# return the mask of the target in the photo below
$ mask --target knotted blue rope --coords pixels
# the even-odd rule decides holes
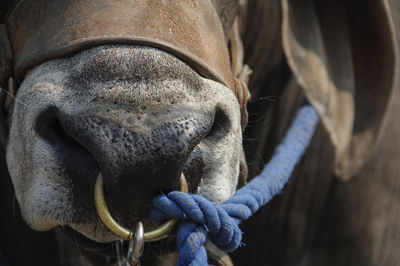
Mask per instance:
[[[214,203],[199,195],[189,194],[175,191],[165,195],[160,195],[154,199],[151,217],[157,221],[163,221],[172,218],[183,220],[179,224],[177,235],[177,242],[180,253],[177,265],[208,265],[206,251],[203,245],[208,239],[227,253],[234,250],[241,245],[242,233],[238,226],[240,222],[248,218],[281,191],[288,180],[295,166],[298,162],[309,144],[319,120],[318,114],[313,107],[306,105],[299,110],[293,123],[282,142],[276,149],[273,157],[260,174],[245,186],[240,189],[230,198],[221,204]]]

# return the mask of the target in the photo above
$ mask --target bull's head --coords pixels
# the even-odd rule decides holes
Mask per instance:
[[[150,0],[124,1],[53,1],[39,0],[32,5],[20,0],[6,21],[13,58],[7,56],[7,49],[1,49],[0,81],[5,84],[5,77],[14,76],[19,86],[15,99],[8,109],[9,134],[7,144],[7,163],[23,218],[32,228],[44,231],[62,225],[89,242],[109,242],[119,239],[99,221],[93,200],[94,184],[99,173],[103,175],[106,201],[113,217],[129,229],[140,219],[148,229],[154,226],[148,217],[151,199],[158,194],[178,189],[179,175],[184,172],[191,192],[201,194],[214,202],[221,202],[235,191],[240,175],[246,174],[242,144],[242,132],[247,120],[246,105],[248,96],[246,85],[248,71],[243,65],[243,53],[239,34],[241,16],[239,0],[173,1]],[[337,175],[348,177],[355,173],[368,157],[380,134],[392,88],[396,64],[396,54],[386,2],[375,0],[349,2],[329,0],[322,4],[317,1],[251,1],[249,10],[262,13],[274,12],[270,19],[252,20],[248,27],[258,32],[267,27],[275,27],[257,40],[254,51],[249,57],[249,64],[262,67],[255,69],[254,96],[269,95],[265,72],[274,68],[284,52],[296,83],[302,87],[305,95],[318,111],[335,149]],[[7,47],[4,28],[0,27],[0,48]],[[264,141],[259,141],[255,149],[264,153]],[[253,132],[248,134],[256,139],[265,137]],[[267,55],[259,59],[259,50]],[[380,57],[370,56],[380,50]],[[6,138],[0,129],[0,140]],[[10,78],[9,89],[14,86]]]
[[[14,76],[21,81],[16,98],[9,113],[11,122],[7,150],[7,163],[24,220],[34,229],[44,231],[60,226],[70,227],[93,241],[110,242],[120,238],[114,234],[98,219],[93,198],[95,180],[102,173],[107,204],[114,219],[127,228],[132,228],[137,221],[142,221],[147,229],[154,226],[148,217],[152,199],[161,192],[177,191],[180,174],[185,173],[190,192],[201,194],[215,202],[222,202],[235,191],[239,176],[242,153],[242,126],[246,121],[245,103],[248,99],[245,83],[238,78],[242,58],[235,59],[237,72],[232,68],[227,43],[232,39],[232,46],[238,45],[238,24],[234,35],[230,31],[238,9],[238,1],[174,1],[166,3],[162,1],[74,1],[39,1],[33,5],[23,0],[11,13],[7,22],[10,39],[14,52]]]

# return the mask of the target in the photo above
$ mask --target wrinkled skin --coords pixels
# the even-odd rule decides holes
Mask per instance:
[[[106,200],[114,217],[127,227],[139,220],[143,221],[148,228],[152,226],[148,217],[150,202],[158,193],[177,190],[179,174],[184,171],[191,191],[196,192],[215,202],[222,202],[235,191],[239,172],[239,160],[241,145],[240,110],[236,98],[228,87],[202,77],[184,63],[173,56],[157,49],[131,46],[101,46],[80,53],[71,58],[50,61],[36,67],[27,75],[19,88],[11,116],[11,125],[7,150],[7,163],[24,220],[35,230],[49,230],[60,225],[68,225],[87,237],[97,242],[109,242],[119,239],[100,223],[94,208],[93,196],[94,186],[97,175],[101,170],[107,195]]]

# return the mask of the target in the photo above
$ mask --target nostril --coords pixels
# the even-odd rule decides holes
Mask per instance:
[[[69,156],[76,159],[79,158],[86,161],[87,164],[89,161],[95,165],[95,162],[88,150],[65,131],[60,120],[58,116],[58,112],[56,108],[52,107],[47,110],[40,115],[37,119],[35,124],[34,129],[39,136],[40,137],[51,145],[55,151],[57,151],[61,157],[68,161],[73,161],[73,159],[65,159]],[[67,162],[68,165],[71,162]]]
[[[40,137],[47,141],[51,144],[55,145],[61,142],[66,144],[75,143],[75,142],[64,130],[57,116],[57,109],[53,107],[42,113],[38,118],[35,124],[35,130]]]
[[[54,143],[54,138],[58,129],[56,130],[52,130],[54,126],[53,124],[55,123],[57,110],[55,107],[50,107],[50,108],[40,114],[37,118],[34,125],[34,130],[39,136],[48,141],[52,143]]]
[[[221,108],[217,106],[215,113],[213,124],[207,136],[205,137],[208,139],[220,139],[226,136],[228,133],[231,127],[231,122],[228,116],[225,111]]]

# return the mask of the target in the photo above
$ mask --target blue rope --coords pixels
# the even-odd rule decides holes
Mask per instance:
[[[318,114],[313,107],[306,105],[300,109],[292,125],[281,144],[276,148],[273,158],[264,168],[260,175],[255,178],[245,186],[240,189],[230,198],[221,204],[214,203],[199,195],[174,191],[166,195],[160,195],[154,199],[151,217],[155,220],[160,222],[172,218],[181,219],[177,234],[177,242],[180,253],[177,265],[208,265],[206,251],[203,244],[209,240],[226,252],[233,251],[241,245],[242,233],[238,226],[240,222],[248,218],[281,191],[288,180],[295,166],[298,162],[309,144],[319,120]]]

